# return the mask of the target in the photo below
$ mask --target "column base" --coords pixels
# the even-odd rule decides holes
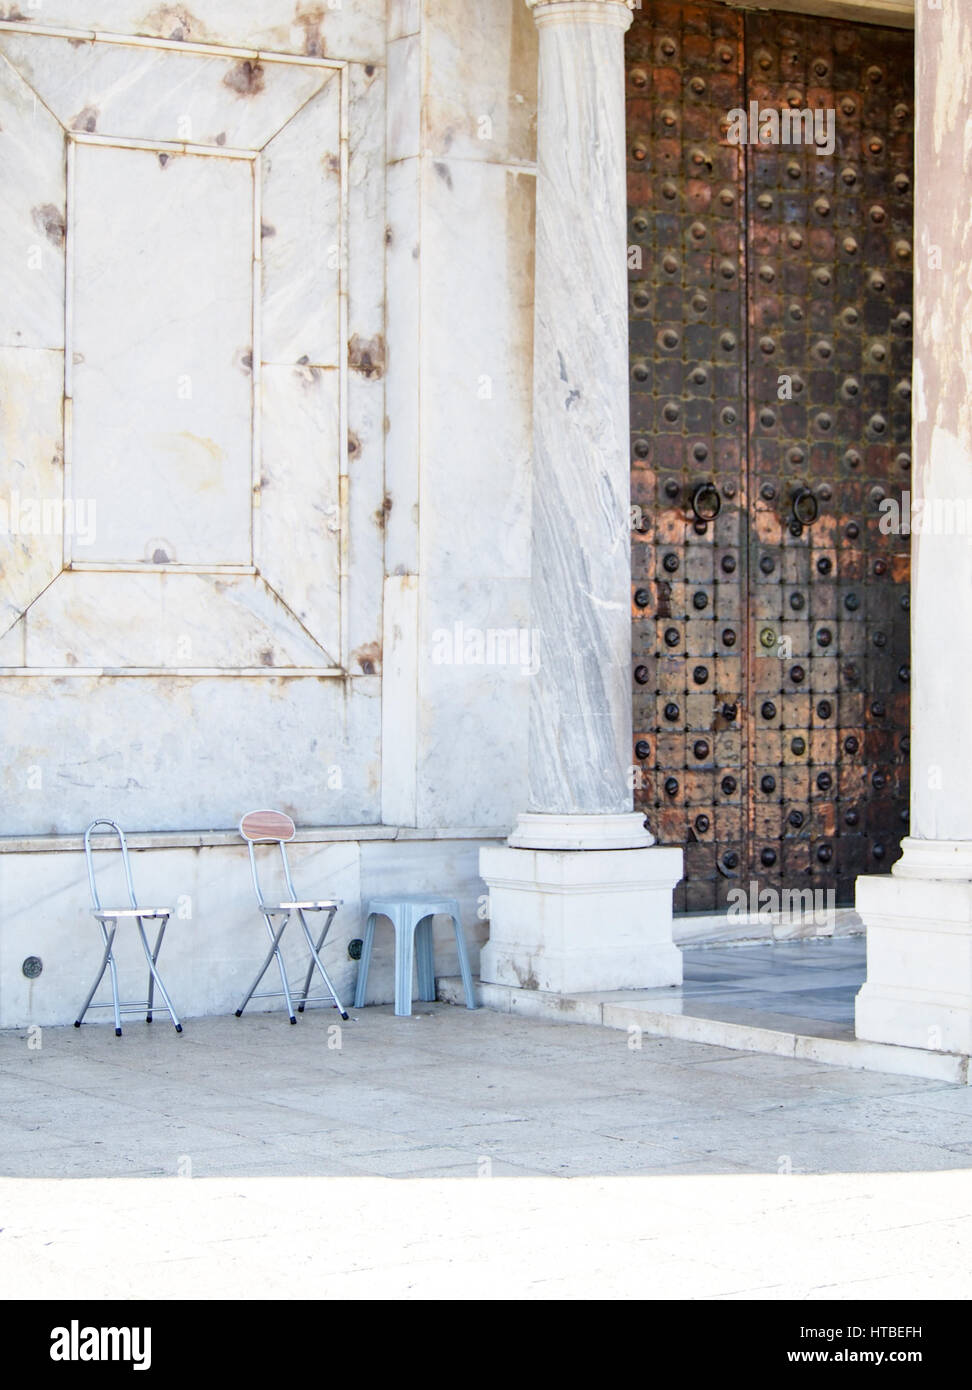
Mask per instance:
[[[508,838],[508,844],[515,848],[546,850],[609,850],[647,848],[654,844],[654,838],[645,826],[643,814],[635,811],[615,814],[554,814],[520,813],[516,827]]]
[[[972,844],[938,846],[936,842],[903,841],[904,854],[891,876],[858,878],[855,903],[867,929],[867,978],[856,999],[856,1036],[861,1039],[966,1055],[972,1054]],[[964,861],[965,877],[958,877]]]
[[[482,981],[557,994],[628,989],[642,989],[681,984],[683,956],[672,940],[672,891],[682,875],[682,851],[659,847],[626,850],[552,851],[490,846],[480,850],[480,871],[490,890],[490,937],[481,954]]]

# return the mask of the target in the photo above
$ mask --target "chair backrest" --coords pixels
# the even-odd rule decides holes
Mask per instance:
[[[117,835],[121,851],[130,902],[130,906],[134,908],[138,906],[134,891],[127,844],[124,833],[116,823],[109,819],[100,818],[92,822],[87,828],[84,835],[84,846],[93,910],[101,910],[101,904],[96,883],[91,842],[92,832],[99,826],[107,827]]]
[[[258,904],[262,905],[265,900],[260,885],[254,843],[276,843],[279,847],[286,883],[292,899],[296,899],[297,895],[293,884],[285,844],[294,838],[296,830],[293,820],[286,814],[278,811],[265,809],[249,812],[243,816],[239,825],[239,833],[247,841],[253,882]]]

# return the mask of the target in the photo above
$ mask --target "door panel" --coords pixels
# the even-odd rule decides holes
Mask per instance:
[[[835,888],[840,902],[852,901],[854,876],[889,868],[907,824],[908,722],[908,537],[881,533],[879,503],[907,488],[910,464],[912,38],[905,33],[786,15],[740,14],[713,3],[657,5],[637,12],[628,39],[628,162],[630,294],[633,550],[632,571],[636,795],[660,842],[686,846],[686,875],[675,904],[687,910],[715,909],[738,884]],[[800,145],[732,145],[725,140],[730,109],[833,109],[837,144],[831,156]]]

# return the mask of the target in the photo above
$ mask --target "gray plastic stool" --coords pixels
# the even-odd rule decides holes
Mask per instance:
[[[435,1001],[435,990],[432,916],[438,914],[452,917],[467,1007],[475,1010],[471,972],[462,929],[458,901],[452,898],[422,895],[387,895],[370,899],[357,981],[354,1008],[361,1008],[364,1004],[368,972],[372,951],[376,919],[379,915],[387,917],[394,927],[396,972],[395,995],[395,1015],[411,1016],[413,954],[417,956],[419,996],[422,1001]]]

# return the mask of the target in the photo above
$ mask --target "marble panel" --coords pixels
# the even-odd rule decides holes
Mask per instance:
[[[1,0],[0,17],[14,20],[33,19],[45,25],[140,35],[183,42],[260,48],[303,55],[382,61],[385,41],[385,0],[259,0],[259,4],[241,4],[239,0],[42,0],[42,11],[33,10],[28,0]]]
[[[532,14],[522,0],[495,0],[491,4],[469,8],[431,2],[425,5],[423,40],[426,52],[427,89],[425,95],[425,147],[434,155],[493,162],[533,162],[536,156],[538,37]]]
[[[342,524],[339,473],[339,378],[336,370],[308,366],[263,368],[262,381],[263,418],[260,499],[255,530],[255,560],[262,576],[319,645],[332,655],[320,664],[336,664],[340,650],[340,553]]]
[[[422,47],[419,33],[390,41],[388,48],[388,102],[387,123],[388,163],[415,156],[420,153],[422,109],[421,99]]]
[[[262,284],[261,355],[264,362],[336,366],[339,361],[339,288],[341,236],[341,84],[336,74],[262,150]]]
[[[113,562],[250,563],[251,413],[252,373],[244,360],[252,346],[252,280],[253,170],[249,161],[77,144],[72,212],[73,495],[98,499],[98,531],[83,559]]]
[[[418,711],[418,577],[414,575],[393,575],[385,579],[383,611],[382,738],[382,819],[387,824],[409,826],[416,825],[416,790]]]
[[[469,572],[471,556],[479,577],[503,579],[530,574],[530,470],[533,227],[535,178],[529,173],[461,161],[433,161],[425,166],[422,191],[422,569],[432,582],[448,584]]]
[[[388,425],[385,447],[385,486],[391,505],[385,524],[385,564],[388,574],[416,573],[419,563],[419,489],[421,318],[422,312],[420,254],[421,160],[415,159],[393,163],[387,170],[387,229],[385,253],[388,355],[385,390]]]
[[[35,602],[26,616],[26,664],[36,667],[127,668],[318,668],[332,665],[330,657],[311,637],[286,606],[257,575],[202,574],[173,571],[122,572],[76,571],[63,573]]]
[[[67,130],[138,139],[182,142],[256,150],[265,145],[334,75],[327,67],[259,61],[256,57],[227,57],[118,43],[64,38],[0,30],[0,50]]]
[[[75,521],[74,509],[63,507],[62,424],[63,352],[23,347],[0,347],[0,575],[0,633],[4,632],[61,571],[63,552],[63,529]],[[96,526],[97,516],[87,510],[78,519]],[[10,650],[0,654],[0,661],[6,660]]]
[[[389,41],[411,34],[419,32],[421,25],[421,0],[387,0],[387,37]]]
[[[279,805],[303,825],[374,825],[380,821],[379,766],[380,726],[377,679],[360,677],[349,684],[315,677],[164,677],[125,678],[9,676],[0,683],[0,723],[5,735],[5,761],[0,773],[0,834],[74,834],[97,816],[110,814],[131,832],[232,827],[251,806]]]
[[[381,666],[381,606],[386,528],[390,514],[384,475],[385,440],[387,427],[386,376],[389,356],[385,320],[385,281],[382,269],[385,253],[384,68],[350,63],[348,68],[349,112],[347,215],[349,230],[347,272],[348,307],[347,436],[347,597],[344,657],[352,673],[375,673]]]
[[[12,67],[0,57],[0,188],[0,242],[5,250],[0,262],[0,302],[4,309],[0,330],[0,344],[62,350],[64,341],[64,297],[65,189],[64,134],[61,126]]]
[[[454,575],[451,584],[420,586],[418,670],[418,730],[417,823],[421,826],[486,826],[506,834],[525,798],[527,721],[530,688],[535,677],[519,643],[526,640],[525,654],[530,657],[529,583],[524,579],[490,580]],[[502,634],[516,632],[515,648]]]

